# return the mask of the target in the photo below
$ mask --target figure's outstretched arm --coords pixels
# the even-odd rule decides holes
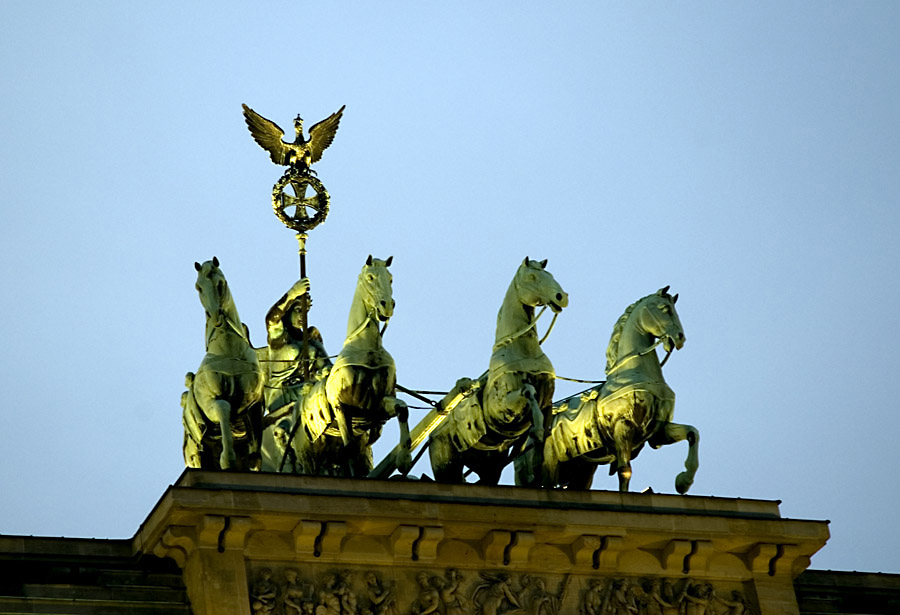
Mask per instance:
[[[269,310],[266,316],[267,335],[269,346],[277,345],[279,342],[283,343],[285,333],[283,325],[283,319],[285,315],[291,308],[294,302],[309,291],[310,286],[308,278],[303,278],[294,283],[291,287]]]

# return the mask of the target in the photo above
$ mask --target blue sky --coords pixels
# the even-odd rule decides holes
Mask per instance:
[[[664,368],[678,399],[674,416],[701,429],[701,467],[691,494],[781,500],[785,517],[831,519],[832,540],[812,561],[816,568],[899,572],[900,535],[891,528],[897,498],[897,372],[900,157],[900,6],[893,2],[625,3],[473,3],[84,3],[8,2],[0,5],[0,73],[2,77],[0,300],[4,421],[0,446],[0,533],[128,538],[182,467],[179,399],[185,372],[196,368],[203,354],[203,313],[195,292],[193,263],[217,255],[256,345],[264,344],[264,312],[297,279],[296,241],[271,213],[269,191],[281,172],[251,140],[239,111],[243,102],[285,127],[300,112],[309,124],[347,104],[339,134],[316,169],[332,195],[331,215],[309,238],[309,270],[316,302],[311,316],[332,352],[339,351],[358,270],[368,254],[392,256],[396,313],[384,342],[395,358],[401,385],[445,390],[460,376],[476,376],[488,366],[497,308],[523,256],[544,259],[571,299],[544,348],[561,376],[600,380],[611,326],[629,303],[670,283],[689,340]],[[687,447],[644,452],[635,462],[632,488],[671,492]],[[616,488],[601,470],[595,488]],[[558,398],[580,389],[559,382]]]

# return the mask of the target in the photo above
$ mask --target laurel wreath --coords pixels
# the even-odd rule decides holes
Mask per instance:
[[[300,174],[289,170],[273,185],[272,202],[275,214],[282,223],[289,228],[298,232],[305,232],[314,228],[323,222],[328,215],[330,202],[330,197],[323,184],[318,178],[312,175]],[[286,213],[283,201],[284,189],[292,183],[297,187],[309,186],[316,192],[315,205],[310,205],[315,211],[314,216],[297,219]]]

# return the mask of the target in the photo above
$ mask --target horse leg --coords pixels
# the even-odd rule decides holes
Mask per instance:
[[[463,464],[459,453],[455,450],[449,437],[443,433],[433,433],[429,441],[429,456],[435,482],[458,484],[463,483]]]
[[[470,454],[470,466],[479,477],[477,484],[484,485],[495,486],[499,484],[502,472],[506,466],[507,458],[506,454],[495,451],[479,451],[474,453],[477,457],[477,463]]]
[[[583,459],[574,460],[573,479],[570,483],[570,488],[580,490],[589,490],[592,484],[593,478],[597,468],[597,464]]]
[[[515,484],[518,486],[540,486],[541,481],[536,480],[535,467],[535,450],[536,445],[533,439],[529,437],[526,442],[525,447],[513,460],[514,468]],[[515,449],[512,454],[516,453]]]
[[[541,481],[540,485],[545,488],[554,488],[560,486],[559,479],[560,466],[562,461],[554,443],[551,438],[547,438],[544,443],[543,449],[543,455],[541,467]]]
[[[318,475],[318,467],[316,463],[316,457],[313,444],[310,439],[307,431],[301,424],[296,431],[291,446],[297,461],[297,469],[300,474],[313,475]],[[321,434],[320,438],[327,437]],[[279,466],[281,461],[279,458]],[[297,420],[300,420],[299,415]]]
[[[221,433],[222,450],[219,461],[221,469],[226,470],[234,468],[237,462],[231,425],[231,406],[227,401],[221,400],[214,400],[210,402],[211,417],[219,426]]]
[[[520,388],[508,392],[503,399],[503,405],[511,416],[521,415],[527,410],[531,416],[530,436],[529,441],[532,447],[515,461],[517,479],[516,484],[523,486],[538,486],[542,483],[541,472],[542,472],[545,435],[544,430],[544,416],[536,400],[536,390],[532,384],[524,384]]]
[[[351,442],[350,447],[345,447],[344,451],[352,451],[351,458],[349,462],[351,472],[350,476],[358,478],[365,477],[370,473],[374,466],[373,461],[373,456],[367,433],[355,438]]]
[[[388,416],[396,416],[398,420],[400,431],[400,446],[396,454],[394,462],[402,476],[406,476],[412,468],[411,439],[408,423],[409,412],[406,403],[392,396],[385,396],[382,403],[384,410]]]
[[[597,468],[597,464],[582,457],[577,457],[566,461],[558,462],[557,469],[558,475],[554,483],[550,484],[551,487],[563,487],[569,490],[587,490],[591,487],[594,474]]]
[[[654,448],[687,439],[689,445],[688,454],[685,461],[685,470],[677,475],[675,482],[675,486],[678,493],[683,494],[687,492],[692,485],[696,472],[699,467],[699,430],[690,425],[673,423],[666,423],[663,431],[657,436],[647,442]]]
[[[628,421],[624,420],[620,420],[615,423],[613,431],[613,436],[616,452],[617,470],[619,482],[619,491],[624,493],[628,491],[632,474],[631,461],[633,437],[636,430],[635,426]]]
[[[245,420],[247,433],[246,454],[246,465],[245,470],[256,471],[260,471],[262,464],[262,456],[260,451],[262,436],[262,419],[263,407],[261,402],[253,402],[245,410]]]

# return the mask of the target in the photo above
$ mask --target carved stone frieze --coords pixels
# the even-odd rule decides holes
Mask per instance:
[[[443,571],[406,569],[334,569],[315,566],[254,566],[248,575],[251,612],[255,615],[564,615],[748,615],[758,612],[747,597],[741,584],[720,581],[712,582],[690,578],[603,576],[514,573],[490,570],[463,572],[452,567]]]

